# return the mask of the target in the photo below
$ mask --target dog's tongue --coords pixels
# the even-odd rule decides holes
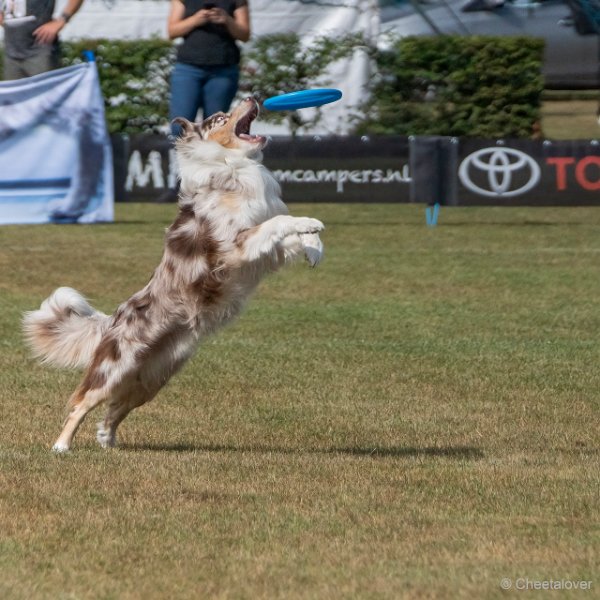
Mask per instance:
[[[236,133],[239,137],[242,134],[250,134],[250,130],[251,124],[258,115],[258,108],[256,102],[252,99],[252,106],[249,108],[247,113],[240,119],[236,125]]]
[[[244,133],[242,133],[237,136],[241,139],[243,139],[254,142],[260,141],[264,141],[265,137],[258,135],[252,135]]]
[[[254,143],[265,143],[266,140],[263,136],[250,134],[251,124],[258,115],[258,107],[255,101],[253,101],[253,105],[243,117],[236,123],[235,130],[235,135],[239,138]]]
[[[239,137],[243,137],[245,135],[249,135],[250,131],[250,126],[252,121],[248,115],[238,121],[236,128],[236,133]]]

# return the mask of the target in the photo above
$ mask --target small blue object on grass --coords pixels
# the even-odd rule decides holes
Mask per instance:
[[[316,107],[339,100],[342,96],[341,90],[332,88],[316,88],[318,89],[303,90],[270,97],[263,102],[263,107],[271,111],[294,110],[310,107]]]
[[[88,61],[86,62],[95,62],[95,55],[93,51],[89,50],[84,50],[82,53],[84,58]]]
[[[436,226],[439,214],[440,207],[440,203],[435,203],[432,208],[431,206],[426,207],[426,220],[427,226],[432,227]]]

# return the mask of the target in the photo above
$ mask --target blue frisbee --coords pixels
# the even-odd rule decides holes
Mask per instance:
[[[310,107],[316,107],[339,100],[342,96],[341,90],[330,88],[316,88],[318,89],[303,90],[270,97],[264,101],[263,106],[267,109],[272,111],[293,110]]]

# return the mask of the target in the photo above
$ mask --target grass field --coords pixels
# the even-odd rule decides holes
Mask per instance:
[[[600,126],[598,122],[597,111],[599,103],[598,97],[587,99],[567,99],[561,100],[557,99],[545,101],[542,106],[542,129],[544,136],[549,139],[600,139]]]
[[[600,393],[600,211],[596,208],[442,208],[439,227],[427,228],[422,205],[291,205],[294,215],[309,214],[325,221],[326,261],[315,271],[300,264],[266,280],[238,323],[211,339],[154,402],[133,413],[120,428],[121,448],[103,452],[94,441],[94,417],[84,424],[69,455],[55,456],[48,451],[60,429],[66,399],[78,381],[77,373],[41,367],[29,358],[18,331],[21,312],[35,307],[58,285],[70,285],[85,293],[100,310],[109,311],[146,282],[161,254],[162,235],[176,208],[171,205],[119,205],[115,225],[0,227],[0,599],[291,599],[501,598],[501,578],[539,580],[593,581],[591,591],[554,591],[554,598],[598,598],[600,537],[600,454],[598,413]],[[527,597],[547,597],[549,592],[528,592]]]

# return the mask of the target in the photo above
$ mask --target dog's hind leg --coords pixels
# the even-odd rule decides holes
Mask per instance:
[[[60,453],[69,451],[74,436],[77,430],[89,412],[108,397],[109,391],[104,388],[91,389],[81,386],[73,393],[69,402],[70,410],[63,426],[63,430],[53,446],[52,451]]]
[[[116,446],[116,431],[121,422],[125,419],[132,410],[144,404],[152,399],[154,395],[149,393],[140,386],[135,387],[137,388],[127,390],[127,393],[123,393],[113,398],[109,404],[105,418],[97,424],[97,442],[104,448],[110,448]]]
[[[114,403],[110,405],[107,414],[103,420],[97,423],[97,431],[96,438],[101,447],[106,448],[111,448],[116,446],[116,431],[118,426],[135,406],[126,400],[119,403]]]
[[[146,357],[141,366],[135,370],[129,371],[127,378],[121,380],[121,384],[111,395],[106,416],[97,426],[97,439],[101,446],[105,448],[113,447],[116,443],[116,429],[132,410],[152,400],[172,376],[186,361],[194,347],[194,336],[184,336],[174,350],[171,344],[165,344],[153,347],[154,352],[146,350]]]
[[[73,394],[68,402],[70,410],[64,424],[63,429],[52,449],[56,452],[65,452],[69,450],[75,433],[89,412],[102,402],[114,396],[120,387],[123,379],[123,373],[127,371],[127,365],[124,359],[118,341],[112,336],[107,334],[98,345],[95,351],[94,356],[81,384]]]

